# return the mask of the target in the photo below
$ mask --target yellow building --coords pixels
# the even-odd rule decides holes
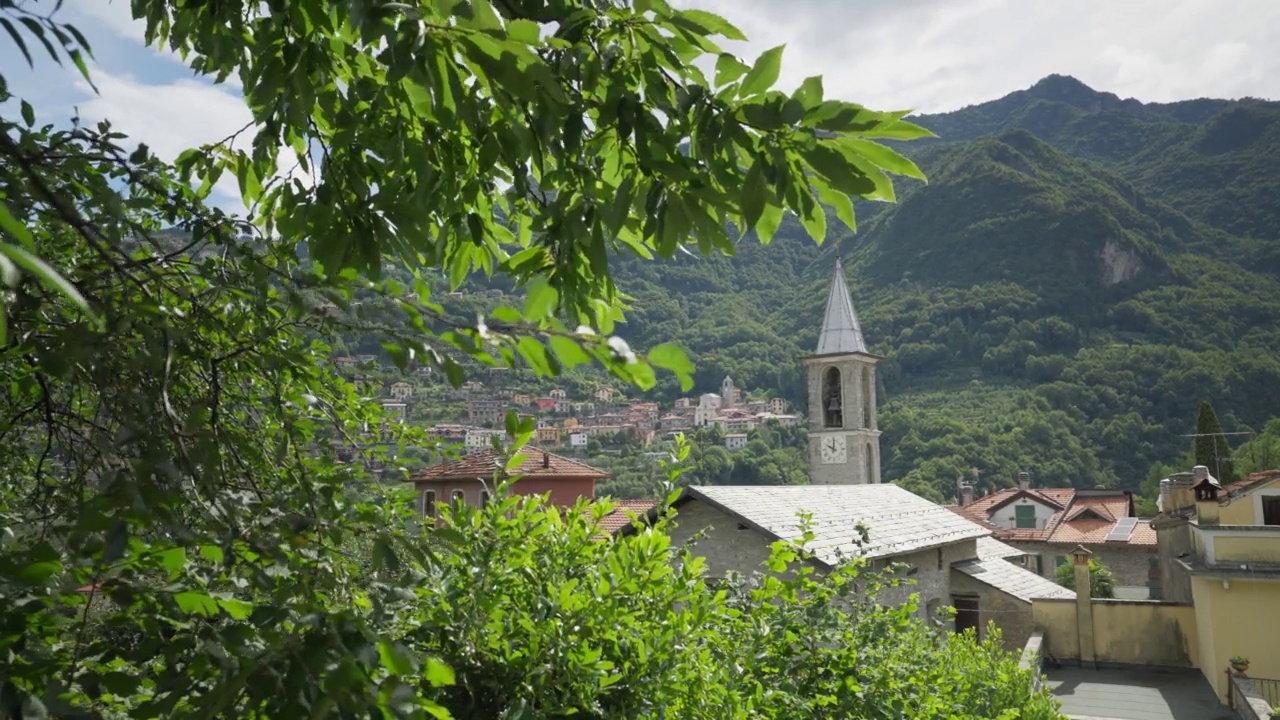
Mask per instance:
[[[1228,670],[1232,656],[1246,656],[1250,662],[1247,673],[1250,677],[1280,679],[1280,471],[1256,474],[1243,481],[1223,487],[1200,465],[1188,477],[1167,479],[1162,488],[1162,512],[1157,527],[1166,584],[1174,593],[1188,597],[1194,605],[1197,665],[1224,701],[1229,691]]]
[[[562,442],[562,429],[557,427],[542,427],[535,430],[537,442],[541,444],[552,444],[557,445]]]

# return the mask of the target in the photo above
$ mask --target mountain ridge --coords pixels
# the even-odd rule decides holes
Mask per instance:
[[[1042,482],[1085,487],[1101,484],[1137,489],[1153,467],[1178,460],[1201,399],[1214,401],[1228,430],[1261,428],[1275,411],[1264,398],[1280,397],[1280,305],[1279,218],[1268,208],[1247,207],[1257,196],[1248,174],[1280,169],[1280,102],[1203,99],[1161,104],[1122,99],[1065,76],[1049,76],[1026,90],[950,113],[912,118],[942,136],[930,142],[900,145],[929,176],[929,183],[903,182],[897,205],[859,203],[859,233],[850,235],[832,218],[830,242],[816,247],[789,217],[770,246],[744,241],[735,257],[682,258],[662,263],[618,262],[618,285],[635,298],[624,333],[639,345],[678,337],[697,361],[697,388],[712,391],[726,373],[746,387],[765,387],[803,405],[803,370],[793,358],[812,350],[835,252],[843,256],[868,344],[887,359],[881,363],[885,475],[938,500],[952,496],[955,476],[983,467],[993,486],[1011,483],[1018,470],[1035,467]],[[1224,128],[1250,127],[1242,145],[1219,142]],[[1172,172],[1190,159],[1200,163],[1201,173]],[[660,385],[655,396],[675,396],[675,388]]]

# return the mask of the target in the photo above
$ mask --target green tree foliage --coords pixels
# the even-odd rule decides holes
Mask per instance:
[[[686,437],[689,453],[679,485],[770,485],[807,484],[809,476],[807,431],[802,427],[784,427],[775,421],[769,421],[749,433],[745,448],[731,452],[724,447],[724,435],[714,428],[699,429]],[[591,455],[590,463],[610,473],[611,478],[597,483],[597,495],[619,498],[656,498],[666,476],[661,471],[662,455],[670,456],[672,440],[665,445],[656,444],[642,450],[637,446],[626,447],[617,455]]]
[[[870,141],[924,135],[901,116],[824,98],[816,77],[789,94],[774,91],[780,48],[748,64],[717,48],[714,37],[740,38],[729,22],[703,11],[675,11],[662,2],[419,2],[175,3],[143,0],[131,4],[152,45],[175,49],[197,73],[222,83],[235,76],[254,117],[248,150],[214,142],[166,163],[111,128],[44,120],[22,99],[0,96],[0,192],[4,335],[0,348],[0,467],[0,715],[29,718],[86,714],[107,717],[519,717],[819,717],[909,712],[916,717],[1055,717],[1052,702],[995,644],[937,635],[912,619],[912,607],[842,612],[835,603],[860,581],[855,565],[818,579],[803,564],[793,578],[719,592],[656,530],[617,544],[591,541],[587,518],[535,504],[450,513],[438,532],[414,527],[412,497],[390,485],[401,446],[433,447],[410,427],[389,421],[358,385],[328,369],[337,338],[371,334],[394,364],[427,363],[457,386],[471,367],[517,366],[542,377],[589,363],[641,388],[653,388],[658,367],[687,387],[692,367],[674,344],[631,345],[611,332],[624,307],[609,273],[620,252],[638,258],[733,249],[728,224],[770,240],[786,208],[819,240],[827,230],[820,200],[851,226],[853,198],[893,198],[886,172],[920,176],[912,163]],[[82,33],[13,0],[0,0],[5,35],[32,64],[41,49],[90,78]],[[475,272],[507,278],[524,302],[459,323],[437,301]],[[249,211],[238,220],[205,203],[221,177],[235,178]],[[282,153],[294,153],[302,176],[280,173]],[[523,441],[534,428],[513,418],[507,429]],[[774,559],[784,567],[802,551],[780,546]],[[702,75],[700,57],[716,63],[714,80]]]
[[[1092,598],[1114,598],[1115,583],[1113,573],[1103,564],[1099,561],[1090,559],[1089,564],[1090,592]],[[1067,563],[1057,567],[1055,573],[1058,584],[1069,589],[1075,590],[1075,581],[1074,564]]]
[[[1231,450],[1212,406],[1207,400],[1200,403],[1196,424],[1196,436],[1193,440],[1194,456],[1195,465],[1204,465],[1223,483],[1234,480]]]
[[[1252,473],[1280,468],[1280,418],[1269,421],[1262,432],[1246,441],[1234,452],[1238,460],[1232,465],[1241,478]]]
[[[732,577],[714,586],[707,582],[701,559],[671,542],[664,529],[671,519],[608,544],[593,540],[594,521],[607,507],[584,503],[564,511],[512,498],[483,510],[455,507],[435,537],[442,561],[423,578],[410,580],[417,590],[401,605],[408,622],[393,648],[441,659],[456,670],[456,682],[433,695],[458,718],[551,717],[574,712],[585,717],[776,718],[879,717],[906,715],[915,718],[1059,718],[1050,695],[1030,692],[1030,677],[1001,646],[994,626],[982,642],[925,625],[915,598],[900,607],[883,607],[874,602],[877,588],[903,582],[897,575],[872,573],[861,560],[819,573],[806,559],[804,544],[775,543],[768,565],[780,574],[761,581]]]

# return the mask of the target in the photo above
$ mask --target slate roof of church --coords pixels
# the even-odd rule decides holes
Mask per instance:
[[[609,477],[609,473],[582,463],[526,445],[519,453],[523,458],[520,467],[512,471],[512,475],[532,477],[567,479],[604,479]],[[494,449],[486,449],[470,453],[462,459],[442,463],[413,474],[410,481],[468,480],[493,477],[494,473],[502,468],[505,458]]]
[[[861,556],[869,558],[890,557],[990,535],[990,531],[946,509],[893,484],[866,485],[752,486],[696,486],[687,488],[686,498],[701,500],[775,538],[796,541],[801,539],[800,513],[810,514],[815,539],[805,545],[824,564],[834,565],[843,557]],[[859,521],[868,528],[868,542],[860,548],[857,544]]]
[[[857,352],[864,353],[868,352],[847,284],[840,260],[837,256],[834,274],[830,288],[817,348],[815,354],[819,355]]]
[[[1075,599],[1075,593],[1050,580],[1002,559],[980,559],[953,564],[951,568],[1026,602],[1039,598]]]
[[[1004,543],[992,537],[978,537],[976,548],[979,560],[987,560],[1002,559],[1026,555],[1027,553]]]

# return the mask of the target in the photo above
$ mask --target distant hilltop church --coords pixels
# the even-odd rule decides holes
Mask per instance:
[[[881,482],[875,372],[876,363],[883,358],[868,351],[847,284],[841,262],[837,258],[828,296],[816,352],[801,359],[808,372],[809,450],[811,482],[816,485],[851,484],[877,484]]]

